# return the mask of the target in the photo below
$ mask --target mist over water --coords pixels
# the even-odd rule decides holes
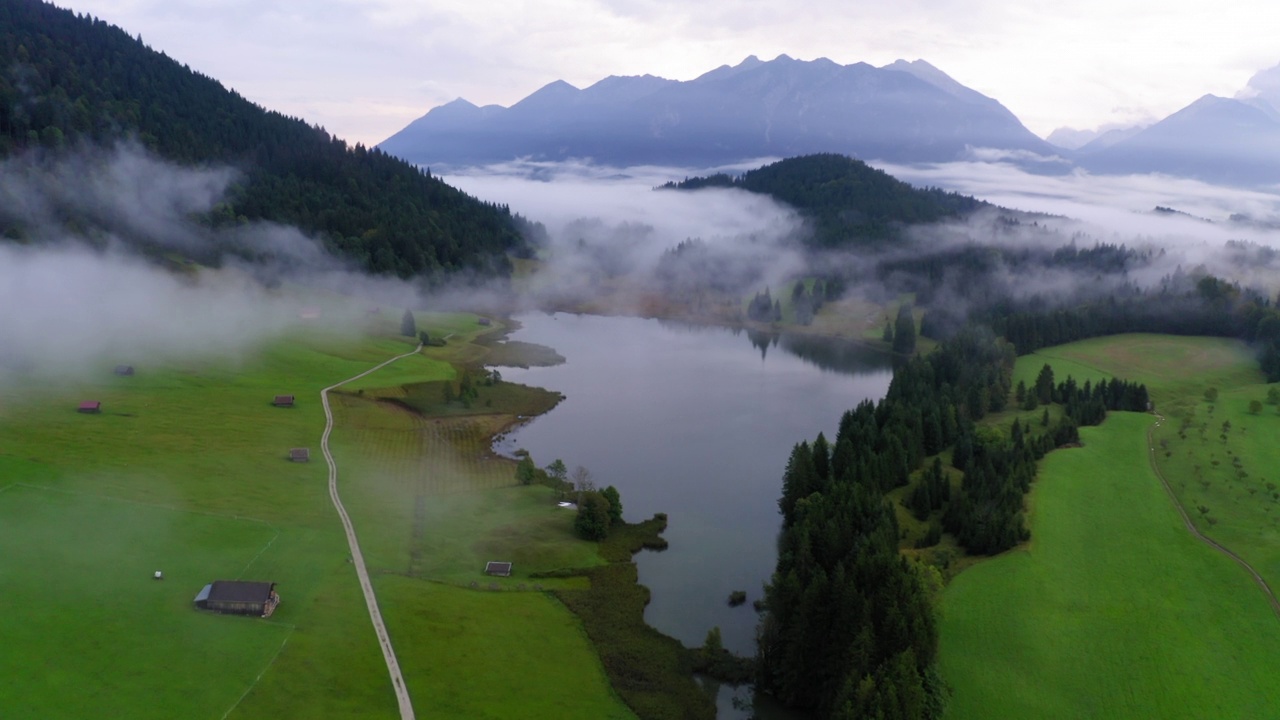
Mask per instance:
[[[641,581],[654,592],[645,616],[651,625],[691,646],[701,645],[709,629],[721,627],[726,648],[752,655],[757,616],[750,604],[730,609],[726,601],[732,590],[746,590],[749,600],[759,599],[775,565],[782,473],[792,446],[821,432],[832,438],[842,413],[865,399],[882,398],[891,376],[888,356],[871,351],[849,351],[847,343],[827,353],[813,343],[755,342],[745,332],[677,325],[635,318],[532,314],[518,317],[523,326],[511,338],[553,346],[568,362],[552,368],[503,369],[504,379],[561,391],[568,396],[556,409],[520,428],[499,444],[499,451],[529,450],[540,467],[559,457],[570,467],[588,467],[600,487],[612,484],[620,490],[626,519],[634,522],[664,511],[669,517],[669,551],[637,555]]]

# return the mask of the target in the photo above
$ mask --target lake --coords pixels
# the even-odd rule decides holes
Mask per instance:
[[[866,399],[882,399],[892,376],[889,356],[852,343],[798,335],[775,337],[715,327],[689,326],[650,319],[559,314],[530,314],[517,317],[522,326],[509,339],[551,346],[567,359],[561,366],[528,369],[502,368],[504,379],[559,391],[567,397],[558,407],[510,433],[495,448],[506,455],[524,447],[541,467],[560,457],[571,470],[580,464],[590,471],[598,487],[613,485],[620,491],[626,520],[637,521],[663,511],[669,516],[667,552],[642,552],[636,556],[640,581],[653,592],[645,617],[652,626],[690,646],[701,646],[710,628],[720,626],[725,647],[741,654],[753,655],[757,616],[750,603],[759,598],[775,566],[782,473],[793,445],[823,432],[832,440],[842,413]],[[747,591],[748,603],[734,609],[726,600],[734,590]]]

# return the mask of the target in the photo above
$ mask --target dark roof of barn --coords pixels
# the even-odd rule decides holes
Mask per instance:
[[[213,602],[221,601],[232,602],[266,602],[269,598],[275,583],[269,582],[234,581],[219,580],[212,583],[207,600]]]
[[[83,401],[79,404],[79,408],[84,409],[94,409],[99,408],[101,404],[100,401]]]

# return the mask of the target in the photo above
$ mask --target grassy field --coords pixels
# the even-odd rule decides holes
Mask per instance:
[[[979,564],[956,577],[945,593],[941,652],[945,675],[956,689],[950,717],[1256,717],[1280,699],[1273,678],[1280,665],[1273,648],[1280,639],[1280,625],[1261,592],[1242,569],[1189,534],[1150,466],[1146,434],[1155,422],[1151,415],[1113,414],[1102,427],[1081,429],[1085,448],[1051,453],[1029,498],[1032,544]],[[1052,365],[1058,382],[1070,374],[1079,381],[1118,377],[1146,382],[1157,408],[1171,418],[1153,431],[1159,466],[1201,529],[1274,577],[1280,572],[1273,508],[1280,499],[1268,492],[1265,468],[1280,457],[1268,440],[1280,422],[1271,406],[1257,416],[1248,413],[1248,400],[1267,396],[1252,353],[1240,343],[1221,339],[1128,334],[1048,348],[1019,359],[1014,378],[1031,385],[1044,363]],[[1210,386],[1221,389],[1212,411],[1203,393]],[[1179,418],[1192,417],[1185,429]]]
[[[1280,491],[1280,448],[1273,442],[1280,425],[1276,407],[1266,403],[1268,390],[1252,352],[1241,343],[1222,339],[1142,335],[1128,335],[1086,341],[1044,350],[1020,361],[1019,372],[1032,373],[1030,358],[1040,357],[1051,362],[1056,369],[1088,367],[1103,375],[1114,375],[1147,382],[1158,411],[1169,419],[1152,433],[1158,448],[1157,461],[1161,471],[1201,532],[1230,548],[1251,563],[1275,588],[1280,587]],[[1207,402],[1204,392],[1212,387],[1219,390],[1217,402]],[[1264,403],[1257,415],[1250,411],[1251,399]]]
[[[0,546],[5,548],[0,590],[5,616],[20,616],[21,622],[6,623],[3,634],[6,651],[0,655],[0,705],[6,717],[124,717],[147,718],[199,717],[230,709],[291,635],[290,625],[192,612],[190,606],[194,592],[213,577],[253,576],[255,560],[270,548],[278,532],[265,523],[183,511],[27,485],[8,485],[0,490]],[[153,580],[155,570],[164,570],[165,580]],[[17,468],[9,465],[5,476],[13,477]]]
[[[947,718],[1184,718],[1269,716],[1280,701],[1279,623],[1248,576],[1234,563],[1190,536],[1147,463],[1145,435],[1151,416],[1115,412],[1102,427],[1081,429],[1084,448],[1053,452],[1046,458],[1031,497],[1032,543],[974,567],[954,578],[944,595],[940,656],[942,672],[954,689]]]
[[[315,459],[324,422],[318,391],[414,346],[413,339],[330,331],[323,321],[241,358],[178,362],[129,358],[138,374],[117,378],[107,362],[98,377],[6,389],[0,404],[0,543],[0,636],[6,644],[0,671],[15,681],[0,684],[0,707],[5,717],[91,717],[371,718],[396,716],[395,700],[326,486],[324,462],[289,463],[289,447],[311,447]],[[514,464],[475,452],[480,435],[511,420],[487,415],[405,428],[408,413],[352,393],[354,412],[338,401],[334,446],[342,464],[339,484],[356,523],[410,691],[423,717],[511,716],[494,687],[519,689],[524,717],[565,717],[564,696],[571,696],[582,717],[630,717],[610,689],[597,656],[573,616],[546,593],[517,591],[533,569],[601,563],[593,546],[572,538],[568,513],[554,506],[545,487],[514,488]],[[452,377],[453,363],[474,361],[488,351],[472,341],[484,331],[474,315],[419,315],[418,326],[450,341],[372,375],[352,392]],[[277,581],[283,602],[270,620],[209,615],[193,610],[190,600],[207,581],[232,578]],[[511,593],[469,588],[494,554],[517,560],[517,576],[499,586]],[[101,414],[78,414],[74,407],[85,398],[103,401]],[[275,394],[295,394],[294,409],[272,407]],[[551,648],[564,673],[547,669],[545,648]],[[438,636],[447,624],[458,630],[445,646]],[[399,326],[386,312],[370,324]],[[549,687],[530,688],[541,677]]]

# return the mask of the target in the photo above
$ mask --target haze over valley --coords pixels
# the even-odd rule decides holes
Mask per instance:
[[[0,541],[1,714],[7,717],[454,718],[961,720],[997,717],[1266,717],[1280,701],[1280,544],[1275,442],[1280,420],[1280,89],[1271,10],[1235,4],[1156,17],[1135,4],[938,7],[728,3],[514,7],[314,2],[306,11],[85,0],[73,8],[19,0],[0,4]]]

